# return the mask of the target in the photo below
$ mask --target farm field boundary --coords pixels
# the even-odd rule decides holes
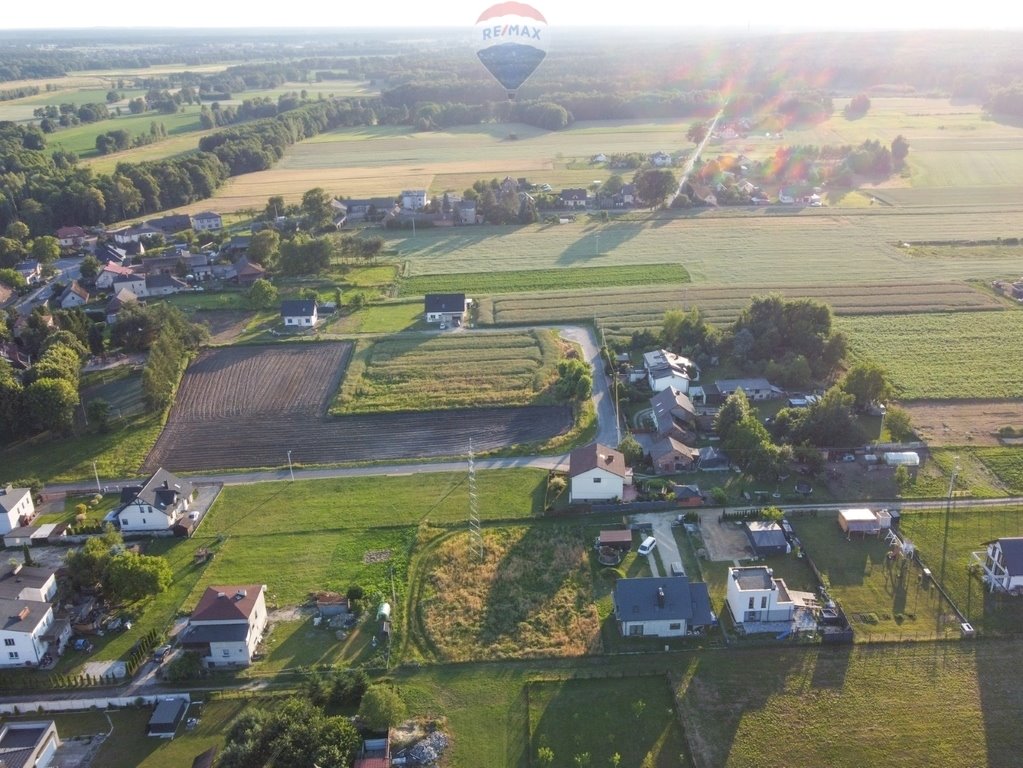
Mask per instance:
[[[663,285],[616,289],[560,291],[498,295],[480,299],[480,322],[494,324],[536,324],[558,322],[592,322],[596,317],[610,335],[630,335],[633,331],[659,328],[668,309],[699,309],[709,322],[720,326],[733,322],[754,296],[777,293],[789,298],[813,298],[829,303],[836,315],[887,315],[906,313],[1000,310],[1005,308],[996,298],[959,282],[920,283],[910,292],[903,283],[873,282],[851,285],[758,285],[726,286],[682,285],[670,288]]]
[[[523,444],[539,443],[567,432],[573,425],[572,409],[567,406],[540,406],[383,414],[331,418],[324,416],[331,396],[336,391],[352,346],[346,342],[240,347],[206,350],[186,371],[168,421],[144,465],[150,471],[160,466],[175,471],[200,471],[287,466],[289,459],[295,464],[314,465],[389,459],[465,455],[471,437],[475,451],[484,453]]]

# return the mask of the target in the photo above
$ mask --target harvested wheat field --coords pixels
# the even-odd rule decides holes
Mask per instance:
[[[907,403],[903,406],[910,414],[912,426],[920,438],[932,446],[1001,446],[997,433],[1000,428],[1007,426],[1015,428],[1023,427],[1023,401],[999,399],[995,400],[970,400],[924,401]]]
[[[167,424],[145,462],[146,469],[163,467],[173,471],[200,472],[247,468],[286,467],[289,459],[296,465],[325,465],[349,462],[463,455],[471,437],[475,452],[484,453],[515,445],[540,442],[568,431],[572,424],[571,408],[561,406],[471,409],[437,412],[430,411],[336,417],[325,414],[343,376],[353,345],[345,342],[236,347],[207,350],[186,370]]]

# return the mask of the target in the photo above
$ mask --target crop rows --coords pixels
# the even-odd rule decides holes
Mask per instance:
[[[851,349],[856,357],[873,360],[887,369],[902,399],[987,398],[1023,398],[1023,313],[1012,311],[996,312],[968,312],[852,317],[839,318],[838,327],[848,335]]]
[[[721,326],[732,323],[755,296],[775,291],[789,298],[808,297],[827,302],[837,315],[856,315],[989,310],[1001,309],[1002,305],[993,297],[975,290],[963,283],[919,284],[911,292],[901,283],[870,283],[855,285],[827,285],[754,287],[658,286],[582,291],[559,291],[540,294],[514,294],[497,296],[480,301],[480,320],[485,323],[506,324],[531,324],[561,322],[592,322],[595,317],[610,335],[628,335],[637,330],[660,328],[665,310],[698,308],[709,322]]]
[[[422,295],[440,292],[464,292],[474,297],[488,294],[641,285],[668,285],[688,283],[689,275],[681,264],[651,264],[609,267],[568,268],[557,270],[525,270],[499,273],[489,272],[455,275],[423,275],[402,280],[399,286],[402,295]]]
[[[357,353],[340,396],[339,413],[367,413],[506,405],[525,405],[535,402],[552,374],[560,355],[557,343],[550,331],[479,335],[456,334],[425,339],[387,339],[371,342]]]
[[[545,406],[436,411],[429,398],[402,402],[407,413],[378,414],[325,418],[324,409],[341,376],[351,345],[344,343],[225,348],[206,351],[185,373],[167,424],[144,464],[150,470],[160,466],[176,471],[202,471],[287,465],[289,450],[292,462],[310,465],[360,461],[462,455],[471,440],[479,453],[514,445],[541,442],[565,432],[573,425],[570,407]],[[542,351],[539,359],[556,358],[544,345],[555,345],[548,335],[543,342],[523,334],[513,334],[508,350]],[[488,339],[479,337],[464,344],[460,349],[482,351],[488,347]],[[414,346],[413,342],[393,341],[382,357],[393,360],[401,345]],[[444,378],[431,383],[434,393],[443,392]]]

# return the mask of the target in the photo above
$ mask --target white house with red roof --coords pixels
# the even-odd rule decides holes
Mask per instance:
[[[87,234],[83,228],[79,226],[65,226],[56,230],[55,235],[61,247],[77,247],[83,244],[87,236]]]
[[[595,443],[575,450],[570,455],[569,471],[570,485],[570,499],[572,503],[622,499],[624,495],[624,487],[632,483],[632,471],[626,465],[624,456],[620,451]]]
[[[257,584],[226,586],[210,586],[206,590],[192,614],[187,627],[182,633],[180,643],[185,650],[198,652],[208,666],[245,666],[250,664],[266,627],[268,617],[265,599],[266,586]]]
[[[130,266],[123,266],[113,261],[108,261],[101,272],[97,277],[95,283],[97,288],[104,289],[111,289],[116,279],[120,279],[137,277],[141,280],[144,286],[144,277],[140,276],[140,270]]]

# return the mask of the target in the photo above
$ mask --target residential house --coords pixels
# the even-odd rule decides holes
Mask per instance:
[[[118,265],[122,265],[130,263],[131,259],[126,249],[118,247],[108,242],[106,242],[96,246],[94,254],[98,261],[102,263],[107,262],[112,262]]]
[[[96,279],[95,283],[97,288],[105,290],[113,288],[116,280],[123,279],[127,279],[132,280],[136,278],[140,279],[140,286],[144,291],[144,280],[141,279],[141,270],[131,266],[122,266],[119,262],[113,261],[108,261]],[[132,290],[129,285],[123,285],[122,288],[127,287]]]
[[[17,263],[14,268],[26,281],[28,285],[33,285],[41,282],[42,270],[42,266],[40,262],[36,260],[28,260]]]
[[[632,473],[625,463],[624,455],[616,450],[596,443],[571,451],[569,464],[570,502],[608,501],[623,498],[625,486],[631,484]]]
[[[59,297],[58,302],[63,309],[68,309],[81,306],[88,303],[90,296],[87,290],[82,287],[77,280],[72,280]]]
[[[0,342],[0,359],[4,360],[17,370],[27,370],[30,366],[29,356],[13,341],[11,342]]]
[[[176,253],[172,255],[152,257],[144,259],[140,266],[140,270],[148,276],[157,275],[172,275],[176,274],[181,263],[181,257]]]
[[[26,566],[20,563],[7,567],[0,577],[0,599],[32,601],[47,603],[53,600],[57,592],[56,570],[51,568],[30,566]]]
[[[36,514],[30,488],[15,488],[11,485],[7,485],[0,492],[0,534],[5,534],[13,529],[30,523],[34,518]]]
[[[781,398],[784,394],[783,390],[772,384],[765,378],[747,378],[743,379],[722,379],[715,382],[707,388],[707,394],[709,399],[722,402],[741,388],[750,402],[763,401]]]
[[[160,237],[164,237],[166,233],[162,230],[147,224],[142,225],[126,227],[114,230],[107,230],[106,235],[113,238],[115,242],[121,245],[125,245],[133,243],[139,243],[143,238]]]
[[[54,235],[62,248],[77,248],[82,246],[87,238],[87,234],[83,228],[79,226],[66,226],[57,229]]]
[[[265,269],[257,263],[249,261],[247,257],[242,257],[233,264],[234,275],[232,279],[240,285],[245,286],[251,286],[256,280],[265,279],[267,273]]]
[[[691,387],[692,383],[699,380],[700,369],[692,360],[663,349],[659,349],[644,354],[644,364],[647,374],[648,384],[655,393],[670,387],[683,394],[687,394]]]
[[[1023,537],[1002,537],[988,544],[986,551],[973,553],[973,559],[981,564],[983,571],[983,580],[992,591],[1016,592],[1023,591]]]
[[[38,665],[49,649],[50,641],[45,638],[56,621],[51,604],[42,601],[0,598],[0,667],[23,667],[27,665]]]
[[[450,294],[427,294],[424,301],[426,322],[456,325],[461,324],[465,317],[467,306],[467,301],[464,293],[454,293]]]
[[[184,214],[173,214],[150,220],[146,223],[148,227],[164,235],[171,235],[193,228],[192,218],[188,215]]]
[[[220,256],[225,257],[231,257],[237,255],[246,253],[251,243],[251,236],[247,235],[235,235],[220,249]]]
[[[699,450],[689,446],[671,436],[665,436],[652,444],[648,452],[657,474],[670,474],[691,469],[699,459]]]
[[[701,184],[690,184],[689,187],[693,202],[713,207],[718,205],[717,197],[714,192],[709,186]]]
[[[313,299],[304,299],[300,300],[286,300],[281,303],[281,313],[285,326],[313,327],[318,320],[317,309],[317,302]]]
[[[403,190],[400,196],[402,209],[408,211],[417,211],[422,209],[427,204],[427,194],[426,190]]]
[[[780,524],[776,522],[764,521],[745,521],[744,528],[755,556],[762,557],[786,554],[791,551],[791,547]]]
[[[46,721],[9,721],[0,725],[0,764],[6,768],[44,768],[51,765],[55,752],[61,744],[54,720]]]
[[[612,207],[617,208],[627,208],[636,205],[636,193],[634,184],[630,183],[623,185],[620,192],[611,196]]]
[[[730,469],[731,463],[727,455],[722,451],[712,446],[706,446],[699,449],[698,469],[701,471],[726,471]]]
[[[199,652],[208,665],[244,666],[250,664],[267,623],[267,612],[265,600],[265,585],[250,584],[237,586],[212,586],[207,588],[194,611],[181,637],[180,643],[184,649]]]
[[[478,223],[477,218],[477,206],[475,201],[467,200],[462,200],[454,203],[454,211],[456,223],[464,225],[470,225]]]
[[[205,211],[191,217],[191,226],[196,231],[216,231],[223,228],[223,221],[221,215],[215,212],[209,211]]]
[[[685,575],[669,577],[625,578],[616,580],[613,593],[614,614],[622,637],[683,637],[714,623],[707,586],[704,582],[690,583]]]
[[[180,478],[161,468],[156,471],[142,486],[128,486],[122,489],[119,508],[110,515],[116,520],[121,531],[128,532],[149,532],[170,530],[187,511],[193,490],[192,484],[188,481]]]
[[[182,257],[182,262],[189,278],[198,281],[210,280],[213,276],[213,265],[211,257],[208,253],[199,253],[197,254],[189,254]]]
[[[671,386],[667,386],[649,400],[657,434],[662,435],[674,434],[678,436],[683,435],[696,429],[697,423],[697,415],[695,407],[689,397],[681,391]]]
[[[658,151],[650,155],[649,159],[651,164],[656,167],[669,167],[675,164],[671,155],[662,151]]]
[[[394,198],[370,198],[368,199],[350,199],[346,201],[348,221],[379,221],[396,206]]]
[[[763,566],[749,566],[728,568],[727,591],[727,603],[736,624],[746,624],[762,622],[783,622],[792,620],[797,603],[790,594],[783,579],[773,577],[773,569]]]
[[[559,196],[560,207],[564,208],[581,209],[585,209],[589,200],[589,195],[587,189],[577,188],[563,189]]]
[[[176,294],[189,288],[188,284],[174,276],[169,274],[156,274],[145,277],[145,290],[147,296],[164,296]]]
[[[681,506],[690,507],[701,506],[705,500],[704,496],[699,487],[695,485],[675,485],[673,488],[676,503]]]
[[[120,275],[114,278],[111,285],[111,289],[115,295],[126,290],[132,293],[138,298],[144,298],[148,296],[147,285],[147,278],[143,275],[139,273],[131,273],[126,275]]]
[[[593,156],[592,155],[590,162],[593,164],[602,164],[607,162],[608,160],[607,156],[603,153],[599,153]]]

